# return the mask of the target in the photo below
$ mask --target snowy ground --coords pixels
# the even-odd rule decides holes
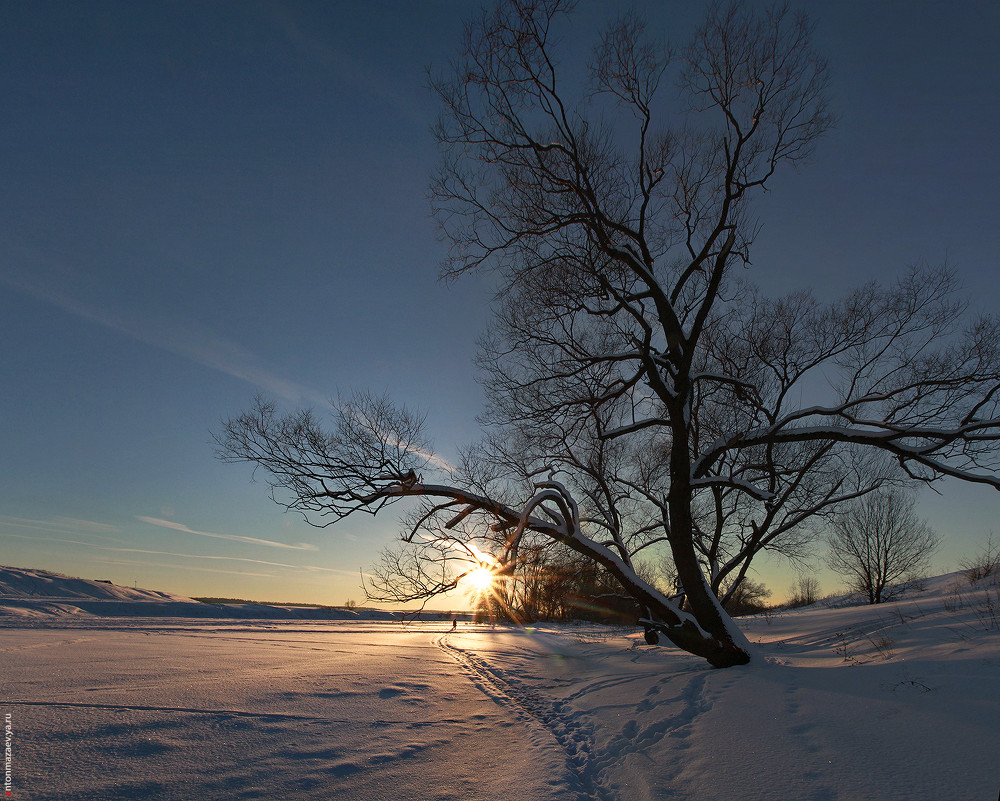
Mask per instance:
[[[11,715],[13,798],[48,799],[464,799],[752,799],[790,801],[809,799],[996,799],[1000,788],[1000,598],[995,587],[971,588],[956,574],[931,581],[924,592],[878,607],[802,610],[750,621],[744,626],[765,657],[755,666],[718,671],[672,649],[646,646],[637,634],[592,627],[542,627],[524,630],[427,623],[208,620],[159,618],[102,618],[87,614],[0,617],[0,712]]]

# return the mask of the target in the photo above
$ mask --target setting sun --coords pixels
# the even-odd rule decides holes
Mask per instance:
[[[480,566],[473,570],[464,577],[474,590],[481,593],[490,589],[493,585],[493,574],[486,567]]]

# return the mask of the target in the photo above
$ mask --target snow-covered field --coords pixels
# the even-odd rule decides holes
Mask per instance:
[[[18,586],[0,596],[0,712],[10,715],[12,798],[37,799],[497,799],[824,799],[996,799],[1000,788],[1000,597],[995,586],[970,587],[958,573],[928,581],[924,590],[880,607],[812,608],[746,621],[744,627],[763,655],[756,665],[719,671],[673,649],[646,646],[638,633],[592,626],[502,628],[433,622],[203,619],[31,611],[11,602]]]

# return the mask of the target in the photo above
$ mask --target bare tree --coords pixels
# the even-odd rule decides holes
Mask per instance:
[[[830,440],[786,442],[767,441],[756,446],[729,449],[708,472],[717,479],[695,496],[695,545],[712,588],[724,603],[729,592],[738,591],[754,557],[764,549],[802,565],[823,522],[839,505],[889,484],[897,484],[905,475],[881,454]],[[827,311],[805,292],[774,301],[762,300],[755,289],[744,285],[723,305],[726,313],[713,320],[703,336],[700,370],[703,375],[739,377],[739,382],[703,381],[696,387],[692,417],[692,440],[696,451],[738,431],[775,423],[791,408],[790,399],[801,396],[820,373],[828,372],[832,345],[818,338],[817,318]],[[766,498],[747,492],[743,481],[766,488]]]
[[[740,582],[737,588],[733,591],[727,591],[724,607],[729,614],[736,617],[758,614],[763,611],[768,609],[767,599],[771,597],[772,591],[762,583],[745,577]]]
[[[480,362],[487,390],[486,437],[450,472],[434,459],[415,415],[364,394],[335,404],[332,432],[311,411],[283,415],[266,402],[227,422],[218,437],[222,459],[252,462],[268,471],[277,500],[321,526],[357,512],[378,513],[397,500],[413,500],[398,548],[385,555],[369,594],[387,600],[422,599],[454,587],[464,574],[484,562],[500,575],[512,575],[537,542],[552,542],[602,566],[646,611],[646,627],[719,667],[748,662],[751,647],[719,603],[744,580],[753,557],[764,549],[801,555],[809,521],[900,476],[927,482],[949,475],[998,487],[994,443],[1000,438],[998,328],[992,319],[968,321],[949,270],[912,270],[891,287],[868,286],[830,304],[803,293],[770,301],[740,281],[757,228],[748,204],[779,168],[805,158],[832,121],[826,106],[826,64],[810,49],[808,21],[781,8],[758,16],[743,4],[717,5],[676,59],[653,44],[635,15],[622,16],[599,38],[586,72],[557,72],[558,29],[571,4],[555,0],[505,0],[467,26],[464,54],[433,85],[445,108],[436,132],[444,157],[431,191],[436,215],[450,249],[444,276],[491,270],[500,290]],[[636,560],[665,554],[676,572],[677,593],[663,593],[640,575]],[[685,101],[673,104],[662,90],[674,82]],[[878,453],[894,461],[895,473],[864,453]],[[827,401],[800,402],[831,386]]]
[[[1000,576],[1000,543],[995,543],[993,534],[991,531],[986,541],[975,556],[964,558],[960,563],[960,567],[964,572],[970,584],[992,577],[995,584]]]
[[[810,605],[819,600],[820,587],[818,579],[814,576],[804,574],[798,576],[792,587],[788,605],[793,608]]]
[[[828,564],[834,571],[846,578],[849,590],[866,594],[870,605],[886,601],[894,586],[920,577],[929,565],[930,556],[939,543],[939,538],[927,524],[918,518],[915,512],[916,498],[900,490],[877,493],[851,504],[833,519],[829,541]]]

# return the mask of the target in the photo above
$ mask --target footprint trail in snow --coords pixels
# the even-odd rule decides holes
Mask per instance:
[[[492,665],[477,655],[452,644],[447,634],[437,639],[436,644],[456,661],[473,683],[496,702],[513,709],[518,716],[535,722],[553,737],[565,753],[567,767],[578,783],[582,798],[612,801],[612,797],[602,786],[600,779],[600,766],[604,761],[595,753],[593,726],[586,722],[563,701],[548,699],[531,689],[503,670]]]

